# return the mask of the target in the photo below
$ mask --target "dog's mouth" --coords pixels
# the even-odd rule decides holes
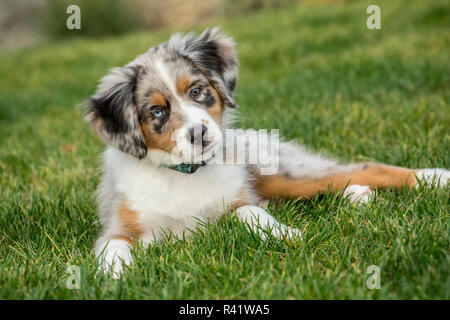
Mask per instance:
[[[213,149],[217,146],[217,143],[211,143],[211,144],[207,146],[207,147],[203,149],[201,153],[203,156],[206,155]],[[213,150],[211,153],[211,156],[209,160],[208,161],[215,156],[215,152]]]
[[[162,164],[162,166],[182,173],[189,174],[195,173],[199,168],[207,165],[212,162],[216,155],[214,150],[218,143],[216,143],[209,145],[198,154],[201,156],[201,161],[182,162],[178,164]],[[204,156],[210,154],[206,160]]]
[[[219,144],[218,142],[213,142],[211,143],[205,147],[198,150],[193,149],[192,151],[193,151],[190,157],[191,159],[183,162],[197,164],[204,162],[207,163],[209,162],[215,157]]]

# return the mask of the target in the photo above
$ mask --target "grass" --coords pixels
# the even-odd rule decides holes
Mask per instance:
[[[115,281],[97,273],[92,247],[99,229],[93,192],[99,180],[98,156],[104,147],[83,121],[80,103],[93,92],[97,81],[111,67],[124,64],[152,45],[168,38],[170,31],[138,33],[94,40],[78,39],[44,44],[18,52],[0,55],[0,197],[0,299],[7,299],[201,299],[418,299],[450,299],[449,187],[379,192],[375,200],[367,206],[354,206],[332,193],[304,202],[286,202],[281,209],[272,208],[272,213],[282,222],[303,229],[304,241],[297,244],[274,240],[262,241],[234,219],[223,219],[184,241],[169,239],[146,250],[136,249],[136,262],[121,280]],[[312,149],[350,161],[377,161],[407,167],[450,167],[450,120],[449,5],[447,1],[378,1],[382,14],[382,29],[371,31],[365,27],[367,1],[331,5],[305,4],[298,7],[233,18],[222,23],[224,29],[236,38],[241,61],[241,74],[236,94],[242,115],[240,125],[247,128],[280,128],[284,138],[294,139]],[[81,266],[81,290],[70,290],[65,287],[68,265]],[[366,287],[367,267],[375,264],[381,268],[381,290],[371,290]]]

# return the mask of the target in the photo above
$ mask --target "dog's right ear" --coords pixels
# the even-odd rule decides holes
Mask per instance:
[[[101,79],[95,94],[85,102],[85,118],[99,137],[107,144],[141,159],[145,157],[147,153],[147,147],[138,121],[136,109],[134,102],[134,92],[137,79],[140,70],[139,66],[128,66],[121,68],[113,68],[110,73]]]

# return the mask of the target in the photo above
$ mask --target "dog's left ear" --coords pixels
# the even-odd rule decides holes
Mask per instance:
[[[183,56],[189,59],[199,68],[206,73],[208,77],[218,91],[227,106],[235,109],[236,105],[233,96],[233,92],[235,88],[238,75],[238,59],[233,39],[220,32],[218,27],[205,30],[199,37],[192,34],[183,35],[179,34],[172,36],[168,43],[168,47],[173,49]]]

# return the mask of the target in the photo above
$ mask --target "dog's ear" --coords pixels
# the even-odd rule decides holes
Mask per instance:
[[[136,109],[134,101],[134,94],[135,86],[140,69],[139,65],[131,67],[127,66],[122,68],[113,68],[110,73],[101,79],[95,94],[85,102],[85,118],[99,137],[107,144],[141,159],[145,157],[147,153],[147,147],[138,121]]]
[[[208,29],[199,36],[192,34],[183,35],[179,34],[172,36],[168,43],[168,47],[173,49],[183,56],[191,60],[194,64],[205,72],[210,80],[216,88],[227,106],[235,108],[236,104],[233,97],[233,93],[236,83],[238,75],[238,59],[233,39],[220,32],[218,27],[212,29]]]

